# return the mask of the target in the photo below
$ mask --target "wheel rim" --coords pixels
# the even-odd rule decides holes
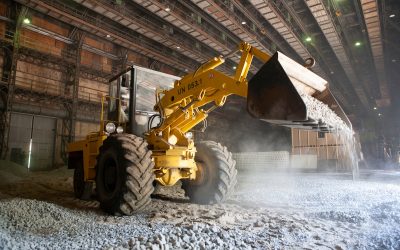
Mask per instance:
[[[115,191],[117,184],[117,166],[116,162],[112,159],[110,158],[105,162],[104,169],[104,173],[103,178],[104,188],[107,193],[112,193]]]

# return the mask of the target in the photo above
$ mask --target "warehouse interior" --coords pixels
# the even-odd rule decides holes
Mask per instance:
[[[400,1],[396,0],[147,0],[0,0],[0,249],[317,249],[400,249],[400,97]],[[144,141],[153,182],[143,211],[126,213],[122,205],[113,212],[101,196],[100,175],[96,169],[101,160],[107,137],[122,141],[119,152],[126,150],[122,136],[130,133],[131,142]],[[153,139],[166,131],[172,135],[165,144],[172,150],[184,140],[186,148],[181,162],[199,162],[195,156],[208,152],[203,145],[222,152],[231,167],[223,197],[200,203],[188,189],[188,180],[195,181],[211,178],[208,174],[199,174],[203,160],[194,173],[181,167],[178,174],[159,168],[168,155],[159,156],[160,140]],[[250,96],[255,96],[251,88],[260,78],[269,83],[280,75],[277,71],[260,76],[274,59],[285,76],[281,79],[284,91],[269,89],[272,93],[258,99],[261,103],[268,99],[284,102],[282,111],[266,114],[252,108]],[[129,78],[129,120],[123,128],[116,123],[111,133],[107,127],[115,91],[119,92],[115,106],[122,107],[124,80]],[[287,60],[301,70],[302,79],[324,82],[321,90],[311,86],[301,89],[283,60]],[[167,125],[177,110],[189,116],[187,109],[198,113],[184,131],[175,132],[183,116]],[[183,99],[179,105],[173,97],[186,94],[183,86],[189,78],[186,93],[207,84],[211,84],[195,99]],[[228,93],[205,110],[191,107],[221,92]],[[102,138],[95,151],[90,151],[87,157],[77,154],[77,147],[91,147],[94,138]],[[229,79],[237,86],[246,86],[244,94],[223,82],[219,90],[214,79]],[[301,109],[292,105],[298,98],[304,106],[305,119],[289,118]],[[88,195],[77,196],[76,186],[81,184]],[[81,160],[82,173],[77,173],[77,159]],[[203,82],[194,81],[198,75],[204,75]],[[114,174],[105,171],[105,179]],[[76,184],[77,177],[82,178],[82,183]],[[138,205],[141,198],[134,193]]]

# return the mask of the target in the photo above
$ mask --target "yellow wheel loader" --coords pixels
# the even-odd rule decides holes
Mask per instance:
[[[223,57],[216,57],[200,66],[197,70],[175,80],[172,87],[168,89],[155,89],[155,99],[154,114],[150,117],[147,131],[138,132],[137,97],[137,89],[135,67],[131,67],[110,80],[110,95],[103,97],[101,118],[99,131],[89,134],[84,140],[71,143],[68,148],[69,156],[68,167],[74,169],[74,189],[76,198],[87,199],[95,182],[96,194],[103,210],[111,214],[129,215],[146,209],[149,205],[155,182],[165,186],[171,186],[181,180],[183,189],[192,202],[203,204],[210,204],[223,202],[232,194],[236,183],[237,173],[232,155],[226,148],[217,142],[209,141],[194,142],[191,130],[205,119],[215,108],[223,106],[230,95],[235,95],[247,98],[247,110],[253,117],[284,126],[302,127],[312,129],[329,130],[330,125],[325,125],[309,116],[301,94],[312,96],[333,108],[337,115],[349,124],[348,118],[328,90],[327,81],[277,51],[272,57],[246,43],[241,43],[238,47],[241,57],[233,77],[214,69],[225,62]],[[254,57],[265,63],[248,82],[247,76]]]

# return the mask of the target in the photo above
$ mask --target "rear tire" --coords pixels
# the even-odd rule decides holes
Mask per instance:
[[[195,158],[197,165],[198,163],[199,170],[197,174],[196,180],[188,180],[186,179],[182,181],[182,187],[192,202],[200,204],[209,204],[222,203],[230,197],[234,191],[234,188],[237,182],[237,171],[235,167],[236,163],[232,158],[232,154],[227,149],[227,148],[218,143],[211,141],[205,141],[197,143],[196,147],[197,151]]]
[[[97,159],[96,172],[96,186],[98,198],[101,208],[106,212],[113,215],[130,215],[145,210],[149,205],[151,201],[150,195],[152,194],[154,177],[153,169],[154,163],[151,158],[151,151],[148,150],[147,143],[143,138],[130,134],[116,134],[108,137],[100,148],[100,152]]]
[[[84,179],[84,174],[83,163],[79,162],[74,170],[73,184],[74,192],[75,197],[79,199],[85,200],[89,200],[92,193],[93,182],[85,182]]]

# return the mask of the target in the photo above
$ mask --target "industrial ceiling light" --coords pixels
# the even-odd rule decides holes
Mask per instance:
[[[107,33],[106,37],[109,38],[112,36],[108,34]]]
[[[380,114],[379,112],[378,116],[382,116],[381,112]]]
[[[372,108],[375,110],[377,110],[377,107]]]
[[[238,67],[234,66],[232,68],[233,70],[237,70],[235,69]]]
[[[361,46],[361,42],[357,41],[356,43],[355,41],[355,46],[357,47]]]
[[[171,10],[170,7],[166,7],[165,10],[165,11],[169,12]]]
[[[305,38],[306,43],[307,42],[311,42],[312,40],[313,39],[309,36]]]
[[[242,21],[241,24],[244,25],[246,24],[246,21]]]
[[[23,21],[24,24],[30,24],[31,22],[32,21],[28,18],[24,18]]]
[[[180,49],[180,46],[176,46],[176,49]]]
[[[393,14],[389,15],[390,18],[394,18],[395,16],[395,14]]]

